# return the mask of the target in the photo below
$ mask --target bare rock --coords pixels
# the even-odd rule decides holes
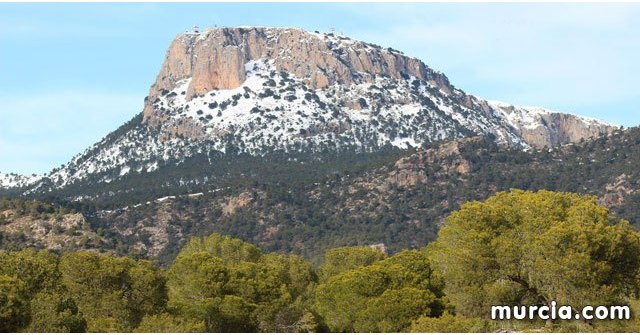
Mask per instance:
[[[598,199],[598,203],[608,208],[613,208],[618,207],[623,205],[628,197],[636,192],[635,188],[630,184],[629,178],[626,174],[622,174],[617,177],[615,181],[606,185],[605,188],[605,193]]]
[[[222,210],[224,215],[231,215],[237,211],[238,209],[243,207],[250,203],[253,199],[252,194],[245,192],[230,198]]]
[[[164,90],[169,91],[176,87],[178,81],[188,78],[192,78],[186,93],[188,98],[204,94],[214,89],[231,89],[239,87],[245,80],[245,64],[251,60],[266,59],[273,60],[275,66],[278,70],[287,72],[305,80],[310,87],[314,89],[326,87],[333,84],[349,84],[359,82],[370,82],[377,74],[399,78],[409,75],[432,82],[446,92],[452,92],[448,79],[441,73],[431,70],[418,59],[408,57],[397,52],[348,39],[339,46],[335,39],[328,36],[290,28],[255,28],[224,28],[210,29],[198,34],[181,34],[171,44],[155,83],[150,90],[148,102],[145,106],[144,116],[147,121],[153,118],[155,113],[150,103]]]
[[[517,133],[523,138],[526,143],[535,148],[540,149],[546,147],[553,147],[568,143],[576,143],[591,138],[611,133],[619,127],[597,120],[564,113],[555,112],[536,107],[518,107],[504,103],[494,103],[490,105],[496,111],[505,115],[507,120],[510,120]]]

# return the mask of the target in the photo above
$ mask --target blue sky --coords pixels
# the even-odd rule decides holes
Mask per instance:
[[[144,98],[158,71],[169,43],[179,33],[196,24],[202,27],[250,25],[299,27],[311,30],[327,31],[332,27],[351,37],[394,48],[421,59],[429,66],[445,73],[455,86],[482,97],[522,105],[534,105],[595,117],[626,126],[640,125],[640,92],[638,85],[640,68],[640,4],[360,4],[331,3],[317,4],[215,3],[13,4],[1,3],[0,11],[0,172],[43,173],[62,164],[141,111]]]

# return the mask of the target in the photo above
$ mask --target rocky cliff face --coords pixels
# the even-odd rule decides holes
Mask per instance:
[[[310,33],[299,29],[259,28],[211,28],[201,33],[186,33],[178,36],[171,45],[156,81],[151,88],[144,110],[144,123],[162,129],[162,140],[183,136],[196,139],[220,138],[230,133],[230,127],[219,124],[225,120],[216,118],[219,114],[191,104],[194,100],[207,106],[234,105],[243,99],[249,99],[251,107],[263,105],[271,97],[280,98],[279,93],[289,92],[288,103],[300,97],[296,95],[297,85],[306,93],[312,92],[311,106],[299,106],[282,102],[274,106],[283,110],[307,107],[332,110],[332,120],[311,120],[309,127],[300,130],[303,134],[321,135],[340,124],[344,127],[342,116],[364,117],[368,114],[399,107],[402,118],[415,113],[410,109],[429,108],[439,114],[448,114],[448,123],[443,115],[433,115],[412,124],[418,127],[448,128],[445,132],[458,126],[473,134],[492,133],[505,143],[539,148],[572,142],[610,132],[614,127],[604,123],[567,114],[547,111],[543,109],[514,107],[508,104],[488,102],[455,89],[443,74],[433,70],[417,59],[408,57],[397,51],[331,34]],[[399,141],[414,146],[424,141],[461,137],[463,130],[442,135],[435,131],[426,136],[413,136],[412,140]],[[250,85],[256,75],[266,80],[260,83],[270,89],[259,91]],[[234,92],[232,101],[217,99],[218,92]],[[201,112],[191,116],[184,111],[193,106]],[[344,133],[343,129],[330,133]],[[294,85],[285,85],[289,79]]]
[[[426,81],[449,95],[453,89],[446,76],[427,67],[419,60],[405,56],[398,51],[328,34],[311,33],[299,29],[259,28],[223,28],[206,30],[202,33],[186,33],[178,36],[170,46],[159,74],[150,91],[144,110],[144,121],[154,126],[167,122],[166,115],[153,104],[163,93],[175,90],[184,79],[190,81],[179,94],[184,94],[186,102],[215,90],[233,90],[244,84],[247,78],[246,64],[260,60],[270,60],[270,70],[282,72],[299,79],[304,85],[313,90],[326,88],[332,85],[348,85],[375,82],[377,76],[382,76],[399,80],[410,76],[416,79]],[[173,135],[186,135],[190,137],[201,137],[202,132],[198,131],[192,122],[172,123],[169,132]],[[345,101],[348,106],[359,109],[363,106],[353,101]]]
[[[245,64],[253,60],[272,59],[276,69],[304,79],[305,84],[314,89],[323,88],[335,84],[343,85],[364,82],[373,82],[376,75],[387,75],[397,79],[410,75],[422,80],[430,81],[447,91],[452,90],[445,76],[430,69],[417,59],[407,57],[396,51],[353,40],[348,38],[308,32],[298,29],[258,28],[223,28],[210,30],[197,34],[182,34],[175,39],[169,48],[164,62],[155,84],[150,93],[150,97],[163,90],[173,90],[181,79],[192,78],[186,93],[188,98],[206,93],[216,89],[233,89],[239,87],[246,79]]]

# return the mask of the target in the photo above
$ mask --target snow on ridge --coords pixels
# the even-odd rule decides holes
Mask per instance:
[[[222,139],[227,135],[233,135],[243,143],[243,149],[253,154],[258,154],[265,148],[285,148],[289,145],[305,144],[318,147],[324,145],[365,147],[370,140],[379,146],[390,144],[400,148],[418,147],[428,140],[439,140],[459,138],[456,127],[461,126],[478,133],[494,132],[505,143],[522,143],[520,138],[507,129],[494,130],[501,126],[495,120],[467,108],[463,111],[465,115],[451,107],[454,103],[450,98],[427,83],[421,84],[416,92],[412,85],[416,78],[401,80],[376,76],[373,82],[344,85],[335,84],[323,89],[311,90],[305,87],[303,78],[297,78],[290,74],[283,75],[274,65],[274,60],[260,59],[245,63],[246,81],[236,89],[216,89],[188,100],[184,94],[192,78],[186,78],[178,82],[174,89],[162,95],[154,104],[154,108],[164,110],[170,119],[177,122],[188,118],[201,126],[216,150],[224,151],[226,143]],[[186,156],[194,152],[189,150],[174,150],[188,145],[179,141],[159,143],[148,138],[137,139],[135,133],[125,135],[110,146],[101,148],[97,155],[88,161],[74,161],[74,170],[81,172],[73,176],[67,175],[66,170],[58,172],[63,186],[73,180],[82,179],[88,174],[115,169],[123,176],[134,170],[128,160],[130,155],[122,154],[122,147],[131,147],[130,142],[138,143],[137,148],[146,148],[146,152],[139,154],[148,162],[145,169],[148,173],[158,167],[156,158],[160,156],[165,160],[172,157],[169,152]],[[435,109],[417,100],[406,98],[416,93],[435,103]],[[382,107],[375,110],[369,105],[377,95],[384,96]],[[394,102],[386,104],[386,98]],[[113,163],[104,165],[105,161]]]
[[[310,141],[316,145],[332,141],[336,138],[360,147],[368,138],[377,138],[377,145],[391,144],[401,148],[420,146],[426,140],[439,140],[456,137],[451,131],[456,125],[449,117],[456,119],[458,123],[475,131],[484,132],[497,125],[483,116],[477,115],[471,119],[464,117],[447,106],[453,103],[441,93],[427,94],[426,90],[434,88],[427,83],[420,85],[419,92],[426,95],[445,111],[446,117],[417,100],[406,99],[412,92],[410,83],[417,78],[402,80],[380,77],[376,77],[373,82],[347,85],[334,84],[324,89],[310,90],[303,85],[304,78],[297,78],[291,74],[282,75],[273,64],[273,60],[259,59],[245,63],[246,79],[242,85],[233,89],[213,90],[188,101],[182,93],[189,84],[190,78],[182,79],[172,91],[162,96],[154,103],[154,107],[169,111],[169,117],[175,121],[190,119],[199,124],[214,141],[230,133],[240,138],[250,152],[255,153],[266,147],[276,147]],[[399,102],[385,103],[374,111],[366,100],[379,99],[382,87],[386,98]],[[432,120],[426,129],[417,129],[422,120]],[[377,136],[354,134],[363,129],[376,133]],[[328,127],[341,128],[335,135],[322,129]],[[379,125],[377,120],[392,121],[394,125]],[[397,134],[388,127],[397,127]],[[220,141],[219,149],[225,148]],[[393,133],[389,139],[389,131]]]
[[[131,173],[152,172],[168,162],[179,164],[194,154],[216,150],[224,153],[227,144],[233,144],[248,153],[259,155],[270,149],[301,150],[356,148],[370,150],[389,144],[402,149],[421,146],[426,142],[461,138],[467,134],[495,134],[499,143],[518,146],[524,149],[530,147],[517,132],[518,129],[541,127],[541,115],[557,112],[537,107],[518,107],[505,102],[487,101],[494,112],[485,114],[479,105],[468,107],[458,101],[463,91],[448,94],[427,82],[413,77],[398,79],[374,75],[372,81],[350,84],[335,84],[319,89],[309,89],[302,78],[277,70],[272,59],[258,59],[245,63],[246,80],[235,89],[216,89],[188,100],[185,93],[192,78],[180,80],[173,90],[162,93],[151,105],[157,111],[161,111],[169,127],[189,119],[196,127],[201,127],[206,141],[176,137],[162,142],[142,124],[138,125],[116,138],[104,139],[73,158],[69,164],[51,172],[47,177],[57,189],[91,177],[93,182],[110,182]],[[586,122],[607,124],[598,120],[578,117]],[[0,186],[10,182],[0,174]]]
[[[559,114],[570,115],[580,120],[587,125],[598,125],[614,127],[620,127],[617,125],[600,119],[576,114],[569,112],[562,112],[536,106],[517,106],[513,104],[501,101],[493,100],[485,100],[489,105],[500,112],[507,122],[513,126],[534,129],[541,125],[539,119],[542,115]],[[507,109],[513,109],[510,111]]]
[[[224,152],[230,134],[245,152],[260,154],[266,149],[321,150],[328,147],[338,149],[348,147],[362,148],[366,151],[389,143],[403,149],[420,146],[426,141],[459,138],[461,135],[456,128],[458,124],[474,131],[485,132],[496,124],[475,112],[473,119],[462,117],[451,108],[444,108],[453,102],[425,81],[418,89],[412,88],[413,78],[404,80],[385,77],[375,77],[373,82],[344,85],[335,84],[323,89],[313,90],[305,86],[304,79],[276,70],[273,60],[261,59],[245,63],[246,79],[240,87],[227,90],[213,90],[188,101],[184,93],[192,78],[180,80],[174,89],[161,95],[154,105],[155,109],[161,108],[168,119],[177,122],[188,119],[204,129],[209,145],[196,140],[174,138],[167,141],[159,141],[158,136],[150,134],[144,125],[139,125],[116,138],[106,138],[76,156],[66,165],[51,172],[47,177],[51,182],[48,187],[59,188],[90,177],[95,182],[109,182],[135,172],[150,172],[156,170],[162,161],[178,163],[197,153],[213,150]],[[444,113],[417,99],[415,94],[428,96],[428,100],[436,101]]]
[[[0,173],[0,188],[11,188],[28,186],[34,184],[43,178],[43,176],[34,174],[30,175],[21,175],[13,173]]]

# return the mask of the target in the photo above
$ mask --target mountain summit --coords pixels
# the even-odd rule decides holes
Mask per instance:
[[[159,127],[165,137],[183,136],[219,140],[228,134],[241,135],[243,149],[259,150],[265,146],[282,145],[295,143],[314,146],[318,144],[357,145],[366,150],[389,143],[398,147],[418,146],[422,143],[491,132],[502,143],[536,147],[553,146],[608,132],[613,128],[599,121],[535,108],[519,108],[503,103],[493,103],[468,95],[452,86],[445,75],[430,68],[417,59],[406,56],[398,51],[330,34],[311,33],[298,29],[266,28],[221,28],[179,35],[170,46],[156,82],[151,88],[144,112],[144,123]]]
[[[159,73],[146,99],[143,113],[61,167],[21,190],[27,193],[44,193],[71,187],[77,190],[66,194],[82,199],[82,183],[107,184],[134,175],[148,174],[170,166],[179,166],[200,157],[197,164],[215,164],[216,154],[244,153],[256,156],[269,153],[374,152],[386,147],[403,149],[419,147],[440,141],[489,134],[498,144],[526,149],[556,146],[611,132],[617,127],[597,120],[531,107],[517,107],[506,103],[486,101],[455,88],[443,74],[430,68],[422,62],[393,49],[353,40],[347,37],[288,28],[243,27],[208,29],[202,32],[181,34],[171,43]],[[184,184],[204,176],[175,176]]]

